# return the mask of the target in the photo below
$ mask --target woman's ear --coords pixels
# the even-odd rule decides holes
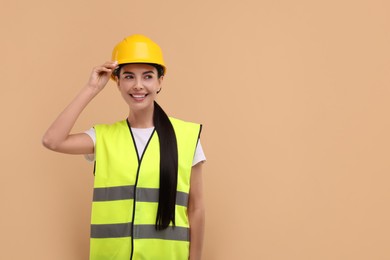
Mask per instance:
[[[163,81],[164,77],[165,76],[163,76],[159,77],[158,81],[159,79],[159,84],[161,85]]]
[[[162,76],[158,79],[160,87],[158,91],[156,92],[157,94],[160,93],[160,92],[162,88],[162,84],[164,77],[165,76]]]

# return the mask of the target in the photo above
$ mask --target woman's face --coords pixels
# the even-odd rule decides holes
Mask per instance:
[[[158,91],[160,90],[163,77],[158,78],[157,70],[154,66],[146,64],[125,64],[120,70],[119,76],[117,81],[118,87],[124,99],[129,106],[133,110],[141,110],[152,107]]]

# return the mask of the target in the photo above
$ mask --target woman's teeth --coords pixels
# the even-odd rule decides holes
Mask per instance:
[[[132,97],[137,98],[142,98],[146,97],[146,94],[141,95],[137,95],[131,94]]]

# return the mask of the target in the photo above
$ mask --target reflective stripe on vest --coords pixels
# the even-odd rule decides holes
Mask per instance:
[[[134,259],[163,259],[175,260],[188,259],[189,251],[189,223],[187,213],[188,200],[190,185],[190,176],[194,154],[201,129],[201,125],[170,118],[175,130],[178,146],[178,177],[175,218],[176,226],[171,226],[162,231],[156,231],[155,226],[159,192],[159,142],[157,132],[153,131],[148,143],[145,148],[144,153],[139,160],[130,127],[125,120],[112,125],[95,125],[96,137],[96,145],[95,149],[96,159],[94,190],[91,223],[91,240],[90,259],[94,260],[113,259]]]

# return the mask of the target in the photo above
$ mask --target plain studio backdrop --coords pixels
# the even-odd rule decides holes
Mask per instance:
[[[349,1],[345,0],[315,1],[260,0],[226,1],[75,1],[2,1],[0,14],[1,38],[1,165],[0,259],[83,260],[89,257],[89,227],[93,182],[93,166],[81,156],[64,155],[48,151],[41,144],[41,137],[49,125],[87,81],[91,68],[110,59],[112,48],[126,36],[136,33],[146,34],[163,48],[168,70],[158,101],[171,116],[203,124],[202,143],[208,160],[204,168],[207,221],[204,250],[204,260],[256,259],[263,260],[386,260],[390,259],[390,190],[389,84],[390,56],[390,2],[383,0]],[[111,123],[126,118],[128,110],[112,80],[106,88],[86,109],[75,126],[74,131],[83,131],[98,123]]]

